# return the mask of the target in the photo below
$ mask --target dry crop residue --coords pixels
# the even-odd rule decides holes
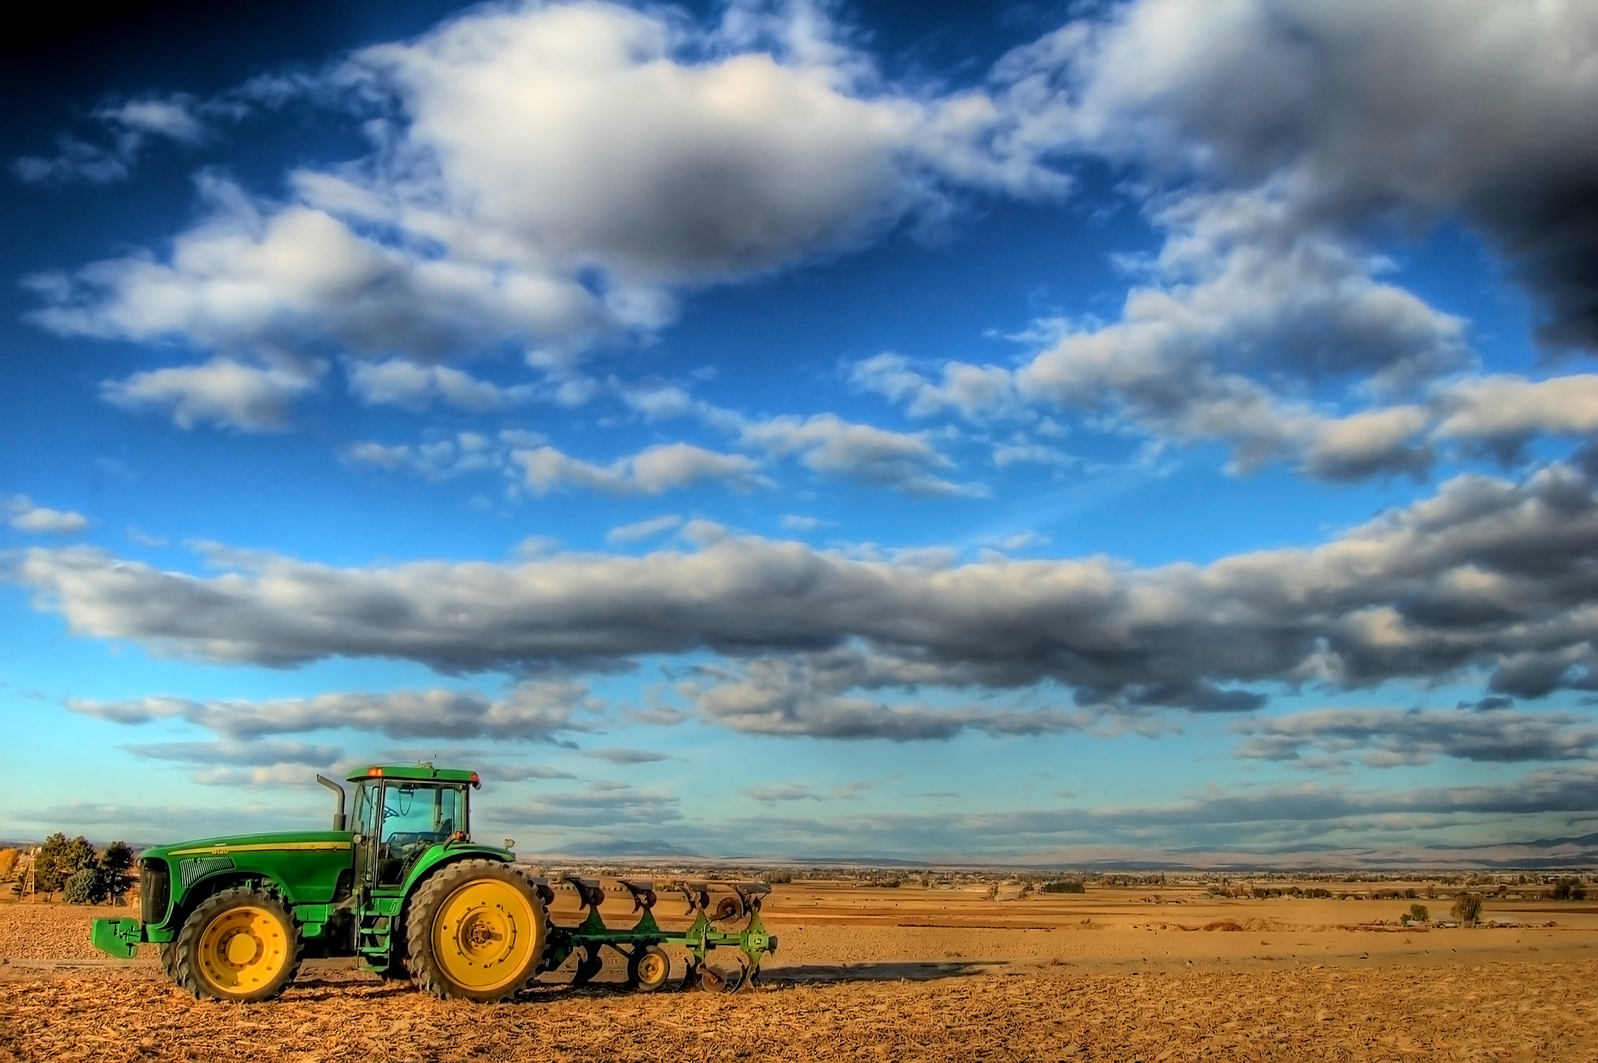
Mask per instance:
[[[98,917],[137,917],[137,910],[119,907],[0,903],[0,958],[81,960],[104,957],[89,942],[91,921]]]
[[[1515,963],[1441,969],[1338,969],[1081,976],[1047,970],[1013,976],[974,975],[921,983],[885,982],[785,985],[730,996],[666,993],[647,997],[603,990],[537,990],[522,1003],[489,1007],[434,1000],[398,983],[302,982],[275,1003],[245,1006],[197,1003],[164,984],[68,979],[0,983],[0,1060],[83,1059],[125,1061],[273,1058],[285,1061],[539,1059],[645,1061],[846,1058],[864,1060],[1142,1060],[1148,1063],[1186,1059],[1332,1060],[1474,1058],[1590,1062],[1598,1020],[1598,961],[1544,965]]]

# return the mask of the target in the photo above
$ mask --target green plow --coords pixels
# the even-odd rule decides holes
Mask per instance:
[[[599,879],[566,875],[562,880],[576,890],[587,917],[578,926],[567,928],[550,924],[541,970],[557,970],[574,952],[580,954],[572,986],[586,985],[604,966],[603,950],[609,948],[627,960],[627,986],[640,991],[654,991],[670,979],[670,960],[662,945],[677,945],[689,951],[689,961],[681,987],[721,993],[758,985],[762,960],[777,951],[778,938],[767,932],[760,915],[762,900],[771,887],[761,882],[723,884],[732,893],[711,904],[711,883],[700,881],[670,883],[664,888],[682,893],[694,922],[684,931],[662,929],[652,914],[659,897],[651,880],[619,879],[633,899],[637,922],[626,928],[608,926],[598,910],[607,895]],[[709,954],[719,947],[734,949],[739,962],[736,970],[708,963]],[[546,878],[532,879],[547,907],[555,895]],[[720,929],[718,925],[736,924],[746,919],[741,929]]]

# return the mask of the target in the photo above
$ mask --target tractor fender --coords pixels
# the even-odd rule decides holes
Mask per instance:
[[[164,927],[173,939],[191,912],[206,899],[228,888],[261,886],[287,900],[291,895],[285,884],[274,875],[258,869],[230,869],[213,872],[194,880],[185,890],[179,902],[173,904]]]
[[[515,861],[512,851],[491,846],[470,843],[446,842],[433,846],[416,863],[403,884],[403,896],[409,898],[420,883],[441,867],[466,858],[489,859],[507,863]]]

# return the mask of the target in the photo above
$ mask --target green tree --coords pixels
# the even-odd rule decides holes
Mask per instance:
[[[64,862],[70,844],[63,833],[57,831],[46,839],[35,856],[34,863],[35,888],[47,895],[61,889],[74,868],[69,870]]]
[[[125,842],[118,840],[110,843],[102,854],[100,860],[100,867],[105,893],[114,903],[121,903],[131,884],[130,870],[133,863],[134,855],[131,849]]]
[[[70,904],[98,904],[105,898],[105,881],[98,862],[79,868],[66,881],[63,891],[63,899]]]
[[[99,855],[95,847],[82,834],[73,838],[68,844],[63,861],[63,866],[67,877],[79,870],[98,865]]]

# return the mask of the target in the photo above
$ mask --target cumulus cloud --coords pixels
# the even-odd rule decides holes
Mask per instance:
[[[1511,375],[1496,375],[1462,380],[1441,391],[1436,400],[1445,414],[1436,432],[1440,438],[1460,441],[1511,455],[1535,435],[1591,436],[1598,433],[1598,374],[1574,374],[1538,382]]]
[[[397,358],[377,363],[354,362],[348,368],[350,392],[366,405],[394,405],[417,413],[435,404],[467,412],[486,412],[499,410],[532,399],[535,390],[529,385],[501,387],[447,366],[423,366]]]
[[[1598,281],[1594,277],[1598,157],[1592,118],[1598,98],[1588,59],[1598,42],[1598,17],[1580,5],[1551,4],[1531,12],[1513,0],[1323,5],[1307,0],[1135,0],[1071,23],[1006,57],[993,71],[996,99],[1010,136],[1038,151],[1081,151],[1133,167],[1147,217],[1165,236],[1157,255],[1123,259],[1136,278],[1115,321],[1054,321],[1055,336],[1020,368],[949,361],[928,370],[890,352],[855,365],[852,380],[924,417],[949,410],[973,421],[1022,415],[1039,402],[1093,416],[1105,414],[1165,441],[1219,440],[1231,446],[1235,470],[1282,459],[1323,480],[1427,472],[1437,454],[1429,429],[1449,441],[1477,441],[1504,456],[1537,431],[1579,433],[1591,420],[1587,380],[1537,384],[1511,377],[1464,381],[1421,404],[1370,408],[1372,397],[1412,396],[1472,364],[1464,321],[1433,308],[1391,279],[1392,264],[1369,250],[1376,239],[1460,218],[1509,261],[1545,312],[1540,335],[1553,346],[1598,346]]]
[[[1312,475],[1340,479],[1386,472],[1412,472],[1430,467],[1431,456],[1417,436],[1428,424],[1425,417],[1403,409],[1341,417],[1302,398],[1284,397],[1254,378],[1259,372],[1287,372],[1301,381],[1344,378],[1382,391],[1415,386],[1467,364],[1463,321],[1432,309],[1414,295],[1373,277],[1371,263],[1335,238],[1301,231],[1273,192],[1188,197],[1162,209],[1153,220],[1170,234],[1159,256],[1144,266],[1154,282],[1130,289],[1118,320],[1107,324],[1054,322],[1052,341],[1018,370],[946,361],[931,377],[899,355],[880,355],[852,367],[854,383],[907,405],[911,413],[925,416],[948,409],[974,420],[1011,416],[1043,402],[1089,416],[1109,415],[1145,433],[1173,441],[1221,440],[1232,446],[1234,467],[1245,472],[1271,460],[1293,460]],[[1002,459],[1059,461],[1049,447],[1003,450]]]
[[[817,473],[847,477],[865,483],[892,487],[910,494],[982,496],[987,492],[981,485],[953,483],[930,474],[929,469],[950,469],[954,464],[937,450],[925,435],[895,432],[844,420],[833,414],[818,414],[806,418],[783,416],[744,424],[740,441],[744,446],[762,449],[774,457],[797,456],[801,463]]]
[[[734,8],[718,26],[697,27],[678,11],[578,1],[478,7],[413,40],[362,49],[318,76],[277,82],[370,119],[371,155],[344,166],[295,170],[283,201],[266,201],[212,175],[200,180],[209,214],[173,239],[169,255],[137,254],[34,280],[47,305],[33,319],[60,334],[141,340],[176,338],[236,359],[262,348],[281,351],[329,343],[357,357],[401,357],[427,365],[511,340],[531,349],[536,364],[559,367],[597,338],[659,327],[675,315],[675,293],[682,288],[744,278],[871,241],[906,219],[946,210],[946,188],[998,188],[1024,195],[1059,195],[1069,182],[991,135],[998,120],[991,97],[979,90],[950,94],[906,90],[886,83],[817,6],[799,2],[779,18]],[[176,104],[147,101],[107,116],[141,135],[189,133]]]
[[[441,439],[413,444],[385,445],[369,441],[357,442],[344,449],[342,457],[347,464],[390,471],[407,470],[433,482],[468,473],[486,471],[504,467],[511,446],[504,433],[497,439],[471,432],[460,432],[452,439]]]
[[[110,403],[136,412],[155,411],[169,415],[176,425],[186,430],[203,423],[255,432],[282,430],[287,426],[288,412],[294,401],[315,391],[322,366],[261,368],[223,357],[202,364],[140,372],[122,380],[103,383],[102,395]]]
[[[1396,679],[1434,680],[1486,669],[1493,693],[1535,698],[1561,688],[1598,689],[1593,551],[1598,540],[1598,498],[1589,475],[1557,463],[1517,483],[1474,475],[1455,478],[1427,497],[1314,546],[1243,553],[1202,566],[1182,564],[1140,569],[1101,558],[908,565],[752,537],[724,536],[695,552],[659,551],[643,557],[556,555],[511,564],[426,562],[344,569],[265,554],[212,557],[235,571],[203,577],[163,571],[86,547],[26,550],[11,564],[10,577],[35,591],[38,607],[59,611],[79,634],[136,640],[161,651],[209,660],[288,665],[336,656],[408,658],[447,672],[611,665],[645,655],[707,650],[741,657],[815,653],[858,645],[929,681],[1015,688],[1052,678],[1087,705],[1110,701],[1224,711],[1255,707],[1264,700],[1247,685],[1321,683],[1348,690]],[[796,711],[756,700],[708,703],[728,719],[781,729]],[[767,685],[779,690],[789,666],[778,661]],[[877,709],[846,705],[850,719]]]
[[[1400,709],[1323,709],[1297,713],[1287,717],[1238,723],[1234,729],[1250,736],[1235,752],[1239,758],[1284,761],[1300,761],[1301,750],[1312,749],[1331,757],[1353,758],[1369,767],[1426,764],[1439,757],[1500,763],[1598,758],[1598,727],[1590,717],[1567,713],[1527,713],[1505,708],[1491,708],[1478,711]]]
[[[1162,179],[1190,178],[1235,189],[1278,188],[1303,229],[1354,231],[1374,221],[1426,223],[1458,213],[1513,263],[1546,312],[1542,335],[1550,342],[1592,345],[1598,338],[1598,291],[1592,270],[1598,153],[1592,118],[1598,93],[1589,60],[1598,42],[1598,13],[1581,3],[1528,6],[1509,0],[1428,0],[1395,7],[1372,1],[1327,5],[1308,0],[1250,0],[1220,5],[1197,0],[1135,0],[1096,22],[1078,21],[1009,56],[999,69],[1019,117],[1015,135],[1039,143],[1080,143],[1114,158],[1138,162]]]
[[[19,495],[6,498],[0,495],[0,512],[5,513],[7,524],[12,528],[23,532],[52,534],[75,534],[86,529],[89,524],[88,518],[74,511],[53,509],[36,505],[28,496]]]
[[[1085,729],[1095,720],[1089,712],[1046,709],[1015,711],[976,705],[944,708],[921,704],[894,704],[870,697],[850,696],[840,691],[852,685],[837,672],[806,657],[784,659],[761,658],[735,669],[704,667],[698,669],[701,679],[680,684],[678,693],[695,706],[702,718],[737,731],[766,735],[811,737],[829,739],[946,740],[968,730],[995,735],[1035,735]]]
[[[771,485],[759,472],[759,464],[746,456],[721,453],[681,442],[648,447],[635,455],[623,457],[603,466],[578,459],[551,447],[512,451],[512,458],[524,468],[526,485],[538,495],[569,486],[620,494],[656,495],[703,481],[718,481],[738,491]]]
[[[556,732],[581,729],[578,713],[596,708],[583,685],[567,680],[549,679],[519,683],[506,697],[495,699],[476,692],[437,689],[376,694],[340,693],[311,697],[255,701],[197,700],[166,695],[119,701],[68,700],[65,705],[76,713],[124,724],[139,724],[164,719],[180,719],[223,736],[232,748],[276,748],[270,743],[254,746],[263,736],[340,729],[380,733],[391,738],[487,738],[516,741],[548,741]],[[141,749],[186,749],[190,746],[141,747]]]

